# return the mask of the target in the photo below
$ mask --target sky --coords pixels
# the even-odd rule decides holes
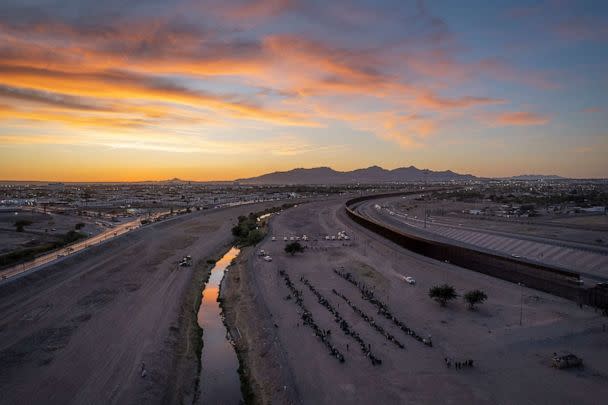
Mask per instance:
[[[0,21],[0,180],[107,181],[163,180],[176,177],[192,180],[228,180],[299,167],[328,166],[340,171],[378,165],[388,169],[409,166],[496,177],[524,174],[552,174],[580,178],[608,178],[608,1],[451,1],[371,0],[367,1],[265,0],[258,1],[178,0],[119,1],[115,0],[1,0]]]

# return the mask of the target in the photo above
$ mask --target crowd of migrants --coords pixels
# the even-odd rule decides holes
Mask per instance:
[[[378,313],[390,320],[403,331],[403,332],[412,337],[420,342],[432,347],[432,340],[430,338],[424,338],[416,333],[415,331],[408,327],[394,316],[387,305],[374,296],[372,289],[368,288],[365,284],[356,280],[355,279],[350,272],[346,272],[334,269],[334,273],[338,275],[355,286],[360,290],[363,299],[368,301],[373,304],[378,308]]]
[[[312,328],[315,334],[325,345],[329,350],[330,354],[338,359],[342,364],[345,360],[344,355],[339,350],[335,348],[329,340],[330,331],[325,331],[318,326],[314,320],[310,311],[304,305],[302,297],[302,291],[296,289],[289,276],[284,270],[280,270],[279,273],[284,279],[287,287],[295,299],[295,303],[299,306],[302,311],[301,317],[303,321],[303,324]]]
[[[474,361],[471,359],[463,361],[454,361],[447,357],[444,360],[447,367],[447,368],[451,368],[452,364],[454,364],[454,368],[457,369],[461,369],[465,367],[473,367]]]
[[[382,361],[371,353],[371,344],[366,344],[359,334],[359,333],[352,329],[348,323],[333,306],[310,282],[309,280],[303,277],[300,277],[300,281],[304,283],[317,298],[319,303],[329,311],[334,317],[334,321],[339,325],[341,329],[346,335],[351,337],[359,343],[362,351],[370,360],[373,366],[382,364]]]
[[[368,315],[359,308],[354,304],[345,296],[333,288],[332,291],[333,293],[344,300],[359,316],[369,323],[369,325],[381,334],[388,340],[392,342],[403,350],[405,346],[399,341],[391,334],[389,332],[385,331],[383,327],[376,322],[372,317]]]

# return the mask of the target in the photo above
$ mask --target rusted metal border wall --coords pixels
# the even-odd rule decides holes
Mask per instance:
[[[515,283],[522,283],[528,287],[532,288],[578,302],[605,308],[602,304],[608,303],[608,298],[593,289],[584,289],[574,283],[581,277],[578,273],[564,270],[559,268],[524,261],[467,248],[462,246],[448,244],[405,233],[363,216],[351,208],[354,204],[373,199],[392,197],[414,193],[390,193],[358,197],[347,201],[345,209],[348,216],[362,226],[392,241],[409,250],[437,260],[447,261],[455,265]]]

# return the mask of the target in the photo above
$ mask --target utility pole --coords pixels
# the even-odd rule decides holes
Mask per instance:
[[[425,199],[424,215],[424,227],[426,230],[427,226],[427,214],[426,201]]]
[[[520,287],[520,314],[519,325],[522,326],[523,314],[523,289],[524,285],[521,281],[520,283],[518,283]]]

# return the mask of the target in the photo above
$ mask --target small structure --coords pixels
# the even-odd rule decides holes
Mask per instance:
[[[554,353],[552,359],[552,366],[556,368],[561,369],[576,367],[579,367],[583,365],[582,359],[571,353],[565,352],[560,354]]]

